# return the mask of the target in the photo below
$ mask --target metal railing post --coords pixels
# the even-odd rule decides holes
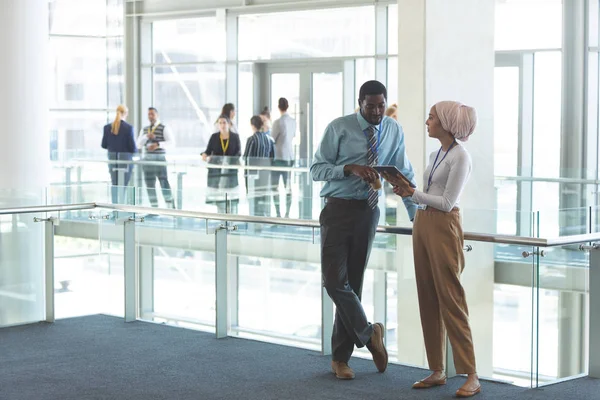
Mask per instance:
[[[600,378],[600,247],[595,243],[590,251],[589,258],[589,333],[589,376],[593,378]]]
[[[38,218],[34,218],[34,222],[44,222],[44,233],[45,283],[45,321],[51,323],[55,321],[54,277],[54,223],[56,219],[53,216],[45,219]]]
[[[215,230],[215,274],[216,306],[215,325],[217,338],[223,338],[227,337],[230,324],[229,318],[228,291],[228,255],[227,240],[228,226],[225,224]]]
[[[136,218],[129,218],[124,221],[124,276],[125,322],[134,322],[137,318],[138,291],[137,280],[138,274],[136,262],[136,247],[135,230]]]

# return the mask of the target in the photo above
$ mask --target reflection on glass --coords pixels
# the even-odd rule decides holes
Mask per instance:
[[[555,178],[559,177],[560,169],[561,124],[562,64],[562,52],[541,52],[535,54],[534,83],[534,118],[533,177],[548,177]]]
[[[50,88],[51,98],[50,108],[77,108],[81,109],[98,108],[102,109],[106,108],[107,92],[107,55],[106,40],[102,38],[82,38],[50,37],[50,69],[52,84]],[[75,53],[74,48],[78,49]]]
[[[215,17],[205,17],[207,18],[185,19],[158,21],[153,23],[153,37],[154,63],[165,64],[204,61],[225,61],[226,45],[225,26]]]
[[[520,109],[519,92],[520,88],[519,83],[519,67],[496,67],[494,73],[494,160],[494,174],[502,176],[514,176],[517,174],[519,139],[519,119]]]
[[[50,122],[51,132],[55,132],[56,136],[56,143],[50,145],[59,153],[66,151],[78,149],[100,149],[100,144],[102,137],[103,127],[108,121],[106,112],[88,112],[66,111],[52,111],[50,114]]]
[[[241,15],[238,21],[239,33],[238,60],[261,60],[291,58],[320,58],[340,56],[363,55],[373,55],[375,48],[375,14],[373,6],[335,9],[328,9],[249,15]],[[285,32],[285,35],[277,35],[276,32]],[[355,30],[360,26],[360,34]]]
[[[518,0],[514,1],[496,1],[495,14],[495,50],[547,49],[552,48],[560,48],[562,44],[562,0],[554,0],[534,1],[530,0]]]
[[[225,102],[225,68],[223,64],[209,64],[205,65],[195,65],[160,67],[154,67],[154,104],[166,124],[170,125],[173,131],[178,148],[199,148],[198,154],[204,150],[212,133],[216,132],[215,123]]]

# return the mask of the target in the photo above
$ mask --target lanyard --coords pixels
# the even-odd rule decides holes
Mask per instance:
[[[372,147],[370,142],[368,132],[367,134],[368,128],[363,131],[364,134],[367,139],[367,143],[370,149],[374,154],[378,155],[378,151],[380,143],[381,127],[382,123],[381,122],[379,126],[377,129],[377,143],[375,149]]]
[[[439,166],[444,160],[448,154],[456,144],[456,141],[454,141],[440,161],[438,164],[437,161],[441,151],[442,151],[442,147],[441,146],[437,154],[428,178],[428,184],[426,192],[428,192],[430,187],[432,183],[432,179],[435,171],[436,171]]]
[[[221,145],[223,152],[223,154],[224,156],[229,146],[229,144],[230,140],[228,139],[226,140],[226,144],[223,138],[220,138]]]
[[[149,134],[154,134],[155,131],[160,123],[158,120],[154,125],[155,126],[150,127],[149,132],[151,133]]]

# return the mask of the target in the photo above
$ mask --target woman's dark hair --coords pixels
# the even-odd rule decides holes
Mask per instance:
[[[278,108],[282,111],[287,111],[288,107],[289,109],[289,104],[287,99],[282,97],[282,98],[279,99],[278,104]]]
[[[227,116],[230,120],[231,118],[231,112],[234,111],[235,111],[235,106],[231,103],[226,103],[222,108],[221,115]]]
[[[260,114],[260,115],[265,116],[269,119],[271,119],[270,111],[268,107],[266,106],[265,106]]]
[[[227,122],[230,127],[232,125],[231,120],[228,115],[223,114],[218,117],[217,122],[217,124],[220,119],[225,119]]]
[[[263,126],[263,122],[260,116],[258,115],[256,115],[252,117],[250,121],[251,125],[253,126],[259,131],[261,130]]]

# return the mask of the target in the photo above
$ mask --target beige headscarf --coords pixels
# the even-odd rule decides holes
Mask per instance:
[[[467,141],[470,135],[474,132],[477,122],[477,115],[476,110],[472,107],[467,106],[459,102],[453,101],[442,101],[435,104],[435,108],[443,129],[449,132],[458,140],[463,141]]]

